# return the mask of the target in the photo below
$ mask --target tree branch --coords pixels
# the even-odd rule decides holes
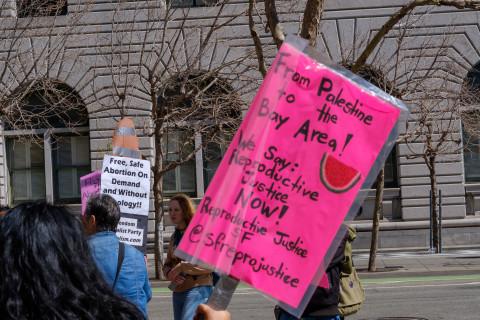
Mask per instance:
[[[324,0],[308,0],[306,4],[302,25],[302,29],[300,35],[303,38],[309,40],[309,44],[312,48],[316,46],[316,39],[318,34],[318,30],[321,19],[323,12],[323,8]]]
[[[253,11],[254,1],[256,0],[249,0],[249,7],[248,11],[249,19],[249,27],[252,38],[254,42],[255,50],[257,57],[259,68],[260,73],[261,73],[264,79],[267,73],[267,69],[263,53],[262,46],[260,39],[256,30],[255,31],[253,16]]]
[[[280,23],[278,17],[276,9],[275,0],[265,0],[265,9],[267,20],[267,24],[272,34],[275,43],[278,49],[280,48],[285,38],[285,36],[283,32],[283,28]]]
[[[414,0],[397,11],[382,27],[375,35],[355,63],[351,69],[352,73],[357,73],[366,62],[368,58],[383,38],[399,21],[417,7],[429,5],[442,6],[452,6],[461,9],[467,9],[480,10],[480,0]]]

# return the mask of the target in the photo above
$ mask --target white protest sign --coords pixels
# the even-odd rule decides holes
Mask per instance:
[[[121,218],[117,227],[117,231],[116,233],[120,241],[128,244],[134,246],[141,246],[143,243],[143,238],[144,230],[137,227],[137,219],[121,217]]]
[[[101,193],[111,195],[119,204],[121,212],[124,213],[148,216],[149,206],[150,182],[150,162],[146,160],[133,159],[106,155],[104,159],[101,177]]]

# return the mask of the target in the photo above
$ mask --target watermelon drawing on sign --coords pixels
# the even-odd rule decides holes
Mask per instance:
[[[323,184],[330,192],[337,193],[343,193],[349,190],[359,181],[361,177],[361,173],[357,170],[343,163],[326,152],[325,152],[322,158],[320,166],[320,178]]]

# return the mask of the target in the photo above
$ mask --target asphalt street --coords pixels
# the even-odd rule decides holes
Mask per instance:
[[[367,294],[367,298],[361,311],[346,319],[351,320],[378,319],[389,319],[389,317],[403,317],[402,320],[424,319],[433,320],[450,319],[454,318],[460,320],[479,319],[480,303],[478,292],[480,292],[480,248],[445,248],[442,253],[430,254],[427,249],[419,248],[414,248],[406,251],[394,250],[378,253],[376,261],[377,272],[367,272],[369,254],[365,251],[353,252],[353,260]],[[274,319],[272,311],[275,303],[247,285],[241,284],[236,290],[228,309],[232,314],[232,319]],[[149,319],[173,319],[173,314],[171,306],[171,292],[167,289],[168,281],[151,280],[154,296],[152,300],[148,305]],[[149,271],[153,279],[153,259],[149,258]]]

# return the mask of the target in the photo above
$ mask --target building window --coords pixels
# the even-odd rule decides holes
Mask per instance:
[[[215,143],[209,143],[206,147],[203,153],[203,166],[205,189],[208,187],[212,180],[215,173],[218,168],[223,157],[225,153],[225,149],[219,145]]]
[[[174,169],[167,172],[163,178],[163,189],[166,194],[184,193],[195,196],[196,192],[195,158],[194,157],[186,163],[178,166]],[[187,132],[181,131],[176,131],[174,132],[169,132],[165,143],[164,144],[164,150],[166,155],[164,158],[164,167],[171,163],[174,163],[185,156],[193,152],[193,139],[188,136]]]
[[[205,189],[206,190],[210,184],[219,166],[222,159],[226,152],[227,147],[223,143],[215,141],[208,143],[204,149],[203,154],[203,170],[204,174],[203,174]]]
[[[17,3],[18,18],[31,17],[53,16],[62,15],[66,15],[68,12],[67,0],[18,0]]]
[[[197,157],[193,158],[185,164],[178,166],[173,170],[166,173],[163,179],[163,187],[165,194],[170,195],[177,193],[185,193],[194,196],[201,196],[210,184],[223,158],[227,149],[225,137],[224,136],[206,144],[201,152],[201,158]],[[184,144],[189,135],[185,132],[176,132],[168,134],[170,147],[164,144],[164,149],[169,155],[164,158],[164,165],[178,161],[178,146],[183,142]],[[184,154],[192,153],[195,142],[185,145]],[[208,137],[198,137],[197,144],[202,144],[201,140],[208,141]],[[200,175],[201,181],[200,180],[201,190],[199,190],[199,184],[197,180],[199,176],[196,172],[204,172]]]
[[[464,150],[463,153],[465,182],[470,183],[476,183],[480,182],[480,139],[479,135],[480,131],[480,109],[476,112],[470,112],[467,114],[463,114],[462,125],[462,134]]]
[[[464,158],[464,166],[465,182],[474,183],[480,182],[480,63],[478,63],[468,72],[464,82],[464,97],[463,102],[470,105],[479,105],[479,109],[476,111],[472,111],[462,114],[462,134],[464,150],[463,154]]]
[[[384,184],[385,188],[394,188],[398,187],[397,165],[396,147],[395,145],[392,149],[385,162],[384,179]]]
[[[182,163],[173,170],[168,171],[163,178],[163,189],[166,196],[179,192],[201,197],[210,183],[218,167],[226,149],[241,121],[243,103],[228,82],[217,75],[206,72],[201,71],[194,73],[188,73],[180,74],[170,80],[170,84],[159,98],[157,105],[167,111],[168,124],[163,136],[164,168],[175,163]],[[188,163],[183,160],[190,157]]]
[[[464,164],[465,182],[476,183],[480,182],[480,139],[478,138],[474,139],[470,139],[464,130],[463,134],[465,150],[464,151]]]
[[[398,181],[397,166],[396,145],[395,145],[385,161],[384,170],[384,187],[387,188],[398,188]],[[371,188],[376,190],[377,186],[377,183],[376,178]]]
[[[27,201],[46,200],[47,191],[46,172],[52,172],[53,182],[53,198],[55,203],[77,203],[80,198],[80,177],[90,172],[89,142],[88,136],[60,136],[54,144],[47,138],[43,141],[25,141],[25,139],[11,138],[7,139],[7,149],[11,194],[11,202],[15,204]],[[52,194],[51,190],[48,194]]]
[[[81,177],[91,172],[90,163],[89,136],[62,136],[53,144],[53,167],[55,195],[56,202],[63,202],[70,203],[74,202],[81,197],[80,188],[80,177]]]
[[[28,92],[23,88],[18,88],[8,103],[10,112],[4,116],[4,135],[6,139],[6,151],[8,171],[9,197],[10,203],[15,204],[27,201],[42,200],[58,203],[80,203],[80,177],[90,172],[90,152],[88,132],[88,114],[84,105],[78,95],[66,85],[50,80],[43,80],[27,86]]]
[[[8,164],[9,168],[11,201],[15,204],[26,201],[37,200],[45,200],[45,161],[43,148],[35,142],[23,142],[16,139],[9,139],[7,146]]]
[[[215,5],[220,1],[218,0],[167,0],[167,3],[171,3],[172,8],[173,7],[196,7],[211,6]]]

